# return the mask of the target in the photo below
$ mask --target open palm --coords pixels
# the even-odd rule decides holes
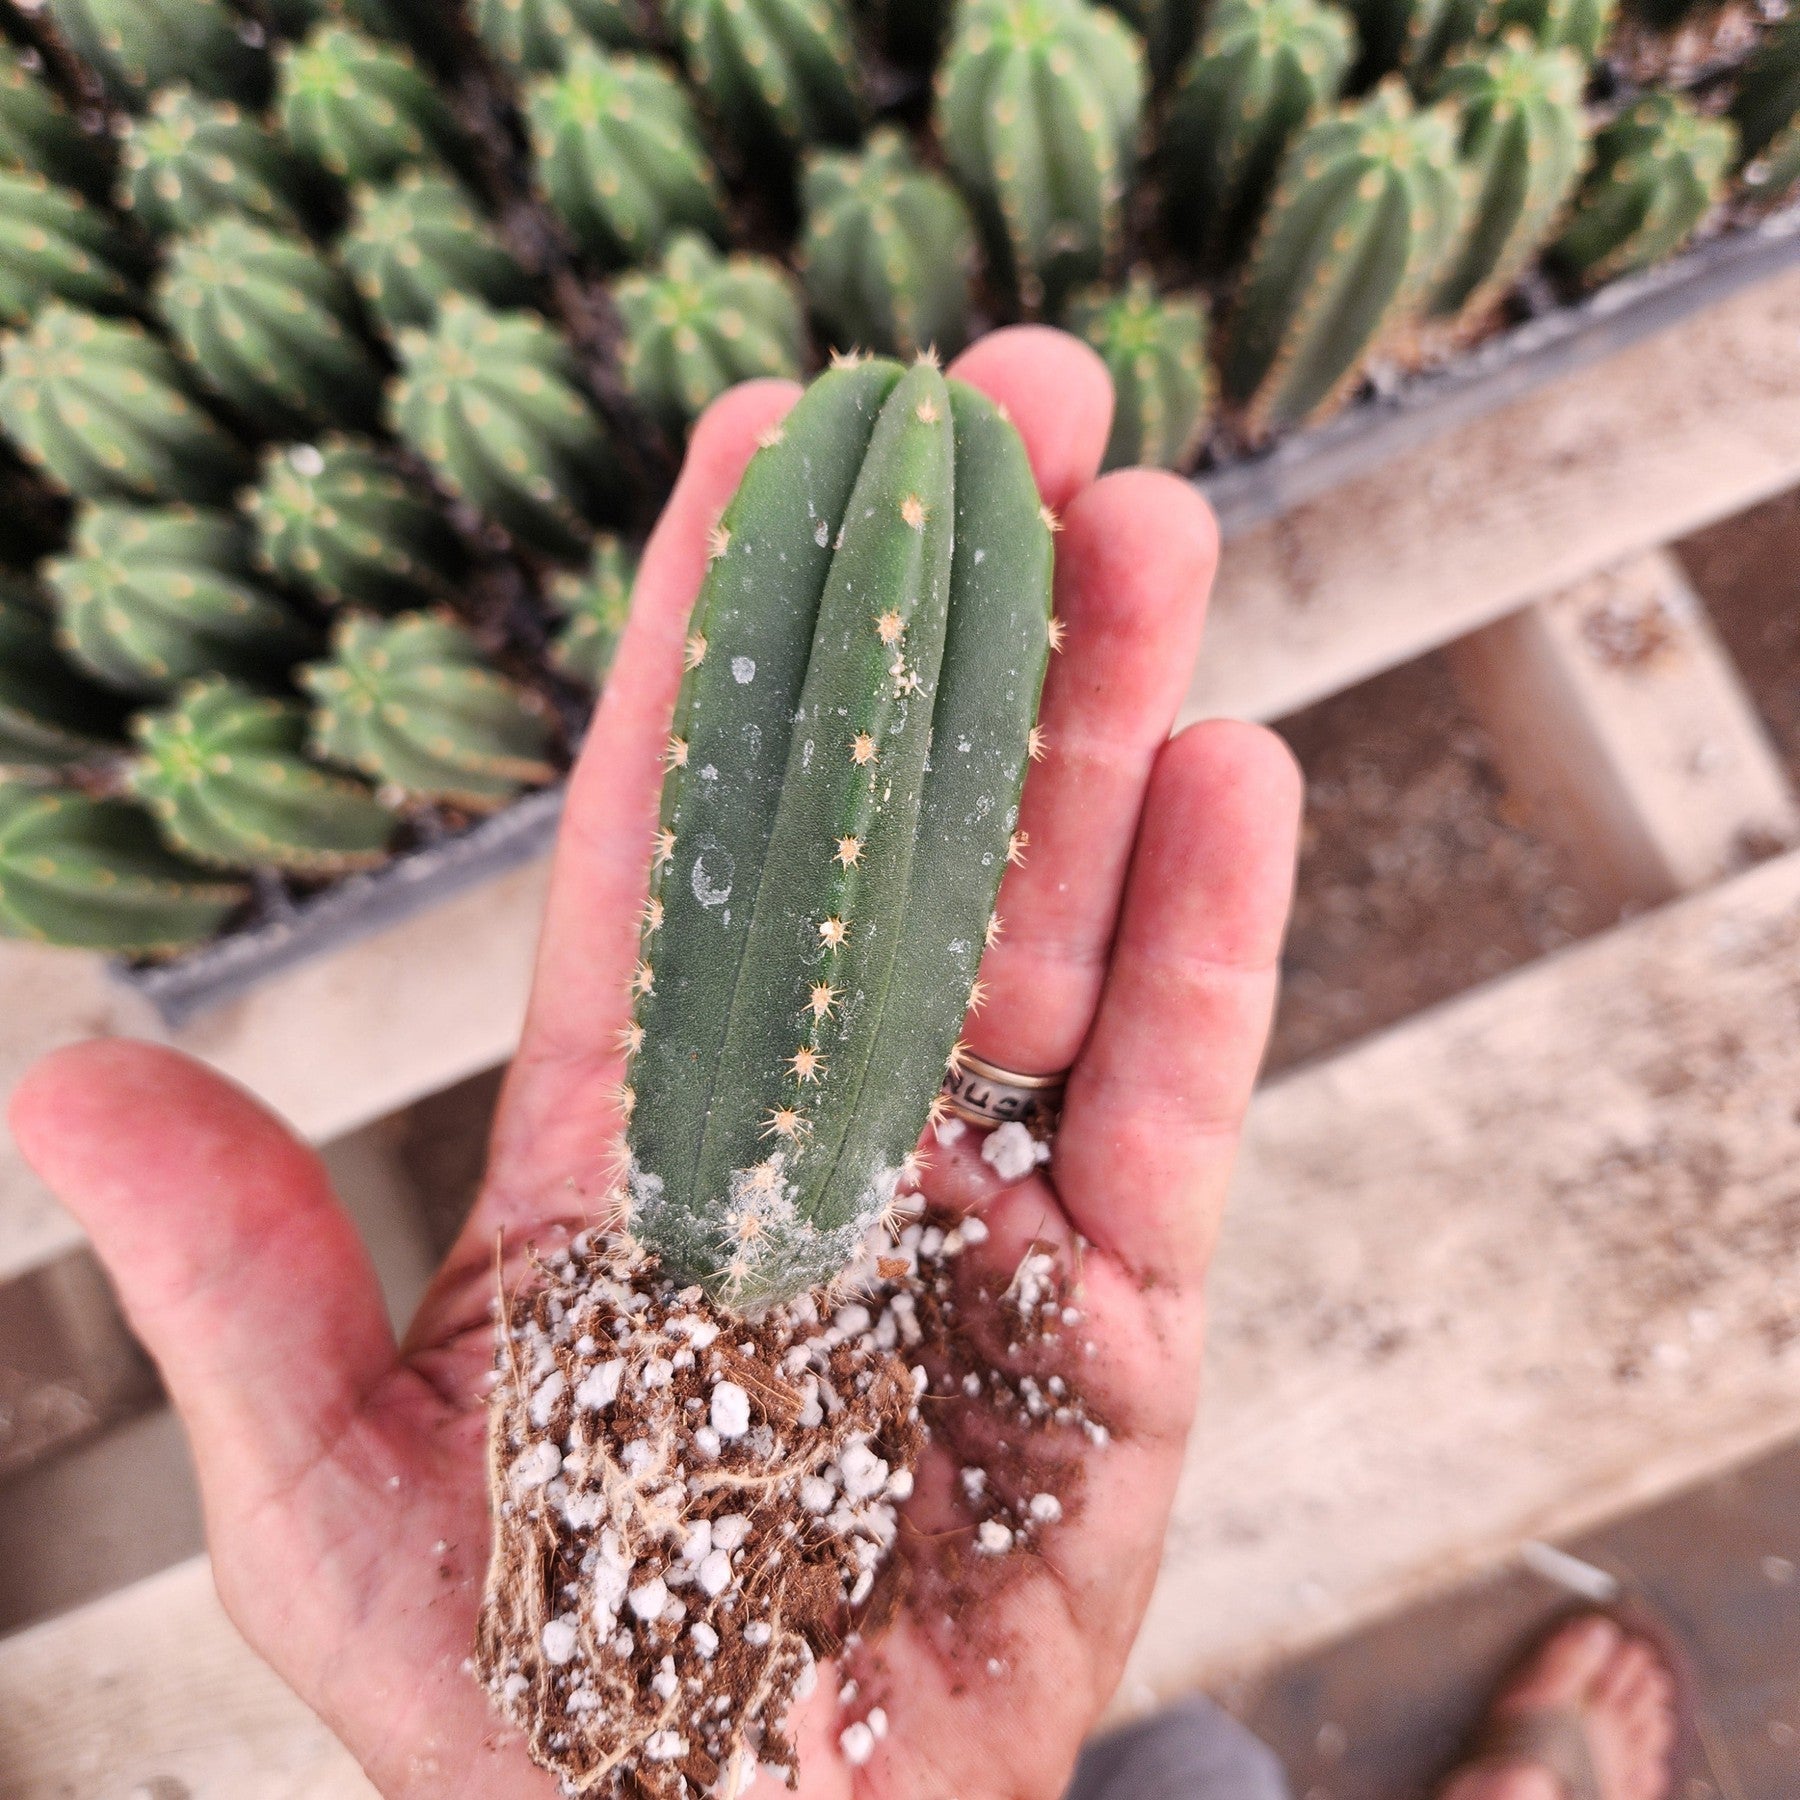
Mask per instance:
[[[1060,334],[1025,327],[987,337],[953,371],[1004,404],[1025,438],[1043,497],[1061,516],[1056,605],[1067,631],[1043,698],[1047,754],[1031,771],[1022,809],[1030,850],[1001,891],[1002,934],[982,966],[988,1000],[966,1033],[979,1055],[1025,1072],[1074,1067],[1051,1175],[1006,1187],[977,1155],[973,1133],[935,1151],[925,1187],[936,1204],[981,1209],[992,1234],[980,1250],[1001,1283],[1030,1243],[1079,1238],[1084,1390],[1112,1441],[1088,1450],[1065,1517],[1031,1556],[984,1564],[975,1606],[944,1572],[969,1529],[954,1500],[954,1440],[983,1421],[941,1417],[899,1545],[914,1573],[900,1617],[859,1656],[857,1717],[878,1699],[892,1724],[870,1762],[852,1771],[839,1753],[839,1683],[824,1680],[795,1718],[805,1796],[1054,1796],[1111,1690],[1147,1599],[1197,1388],[1205,1274],[1236,1136],[1266,1032],[1291,872],[1298,780],[1278,741],[1252,727],[1213,722],[1167,737],[1196,652],[1217,541],[1202,501],[1173,477],[1130,471],[1095,480],[1112,402],[1098,359]],[[619,1039],[687,617],[705,571],[707,536],[762,434],[794,401],[791,383],[737,388],[706,415],[642,565],[633,617],[569,793],[527,1028],[505,1090],[482,1197],[401,1346],[393,1343],[368,1261],[314,1154],[244,1093],[178,1054],[124,1041],[83,1045],[42,1063],[16,1094],[10,1120],[24,1152],[87,1228],[189,1428],[199,1469],[217,1583],[240,1629],[337,1732],[390,1800],[510,1799],[554,1794],[467,1672],[488,1548],[483,1430],[496,1236],[514,1258],[594,1221],[618,1127]]]

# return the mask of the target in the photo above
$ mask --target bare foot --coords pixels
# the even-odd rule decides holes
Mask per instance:
[[[1574,1711],[1583,1721],[1602,1800],[1667,1800],[1672,1784],[1671,1758],[1676,1734],[1674,1680],[1657,1651],[1647,1641],[1626,1635],[1609,1617],[1591,1615],[1575,1620],[1550,1637],[1495,1701],[1492,1716],[1500,1719],[1543,1711]],[[1451,1777],[1440,1800],[1570,1800],[1561,1781],[1547,1768],[1523,1762],[1503,1768],[1464,1771]]]

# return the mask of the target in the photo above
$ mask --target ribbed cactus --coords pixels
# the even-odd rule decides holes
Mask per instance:
[[[373,424],[379,416],[384,369],[363,333],[359,307],[345,274],[305,240],[277,235],[247,221],[225,215],[173,244],[158,289],[159,306],[172,334],[215,391],[268,433],[300,433],[317,426]]]
[[[1606,39],[1617,10],[1617,0],[1497,0],[1488,30],[1497,38],[1514,29],[1524,29],[1542,49],[1565,47],[1575,52],[1584,65],[1593,63]]]
[[[1582,105],[1585,70],[1572,51],[1565,48],[1541,50],[1519,31],[1502,42],[1454,61],[1434,94],[1457,109],[1461,161],[1475,173],[1474,195],[1463,229],[1446,267],[1433,286],[1427,309],[1432,316],[1479,321],[1507,291],[1550,237],[1581,176],[1587,153],[1587,131]]]
[[[918,164],[901,131],[884,126],[873,133],[860,154],[818,151],[808,157],[801,180],[805,225],[797,257],[811,306],[837,347],[911,356],[931,346],[952,355],[966,342],[977,251],[972,218],[959,193],[948,181]]]
[[[303,669],[299,681],[315,702],[311,742],[315,755],[349,767],[411,798],[447,802],[471,811],[489,811],[511,799],[522,789],[554,779],[555,722],[541,697],[491,668],[469,630],[445,613],[413,613],[387,621],[349,615],[333,631],[331,660]]]
[[[460,168],[466,157],[466,144],[438,88],[407,51],[396,44],[377,43],[349,27],[330,25],[315,30],[304,42],[284,46],[278,58],[280,119],[291,141],[333,175],[349,182],[381,182],[405,166],[443,164]]]
[[[757,376],[800,376],[806,356],[805,326],[797,286],[782,266],[766,258],[747,255],[724,256],[698,235],[683,234],[672,240],[659,271],[632,271],[614,280],[611,290],[626,331],[621,367],[628,391],[661,428],[677,439],[712,399],[737,382]]]
[[[1183,468],[1196,453],[1212,413],[1212,381],[1206,358],[1207,317],[1203,303],[1192,297],[1159,297],[1150,274],[1139,271],[1122,292],[1090,291],[1076,298],[1068,312],[1067,327],[1099,351],[1112,377],[1115,399],[1113,424],[1102,467],[1138,465]]]
[[[1389,329],[1415,312],[1443,265],[1464,216],[1470,184],[1456,156],[1456,128],[1448,109],[1415,110],[1401,82],[1390,78],[1367,99],[1310,128],[1289,149],[1241,286],[1222,358],[1222,386],[1253,440],[1321,415],[1351,390],[1367,355]]]
[[[847,0],[665,0],[688,69],[728,136],[748,154],[777,150],[795,154],[811,143],[853,141],[862,117]]]
[[[587,570],[562,574],[551,586],[548,597],[553,608],[564,616],[563,624],[551,646],[550,659],[554,668],[580,685],[596,691],[604,685],[630,610],[635,561],[622,543],[608,533],[598,540]]]
[[[36,594],[16,578],[0,576],[0,777],[9,771],[47,769],[82,763],[104,755],[116,747],[124,724],[120,699],[79,676],[56,647],[52,622]]]
[[[61,645],[77,663],[115,688],[142,694],[162,693],[195,676],[220,673],[261,681],[279,681],[292,662],[316,646],[316,635],[254,577],[246,522],[231,513],[175,508],[148,510],[102,505],[83,513],[69,553],[45,564],[44,577],[55,599]]]
[[[630,1227],[673,1275],[742,1308],[793,1295],[838,1274],[902,1181],[963,1021],[1012,835],[1050,633],[1051,537],[1017,433],[988,401],[928,366],[866,360],[820,377],[754,460],[724,516],[696,613],[671,742],[629,1040],[626,1098]]]
[[[318,218],[317,177],[280,136],[231,102],[208,99],[181,85],[157,93],[148,111],[130,122],[121,146],[122,200],[147,229],[158,234],[192,231],[220,214],[239,216],[278,230],[302,232]]]
[[[606,53],[584,46],[571,53],[565,73],[535,83],[525,104],[539,179],[551,205],[589,256],[606,267],[654,258],[674,232],[690,228],[722,241],[726,234],[722,194],[687,90],[661,65],[645,56]]]
[[[154,89],[183,80],[204,93],[257,105],[268,95],[269,59],[258,34],[227,0],[46,0],[47,9],[71,46],[94,68],[117,104],[138,105]]]
[[[1663,259],[1679,250],[1721,195],[1737,151],[1737,130],[1729,120],[1707,118],[1682,96],[1656,92],[1643,97],[1595,136],[1591,167],[1577,194],[1567,225],[1551,250],[1557,263],[1593,286]]]
[[[1353,28],[1345,11],[1317,0],[1217,0],[1207,16],[1201,43],[1184,67],[1167,104],[1161,144],[1161,165],[1172,233],[1179,243],[1214,264],[1235,262],[1249,245],[1288,143],[1335,104],[1355,54]]]
[[[135,242],[106,211],[89,203],[78,191],[54,185],[37,173],[0,171],[0,324],[21,325],[50,302],[60,300],[98,312],[131,311],[144,305],[140,284],[147,271],[147,260]]]
[[[430,495],[417,493],[374,443],[332,436],[318,443],[279,447],[267,452],[259,485],[243,497],[255,535],[256,566],[281,580],[303,587],[327,604],[390,612],[447,601],[464,571],[466,561],[459,541]]]
[[[474,21],[479,34],[495,58],[517,70],[536,74],[560,69],[581,46],[594,43],[628,46],[641,41],[643,34],[633,0],[474,0]]]
[[[464,293],[497,308],[523,305],[531,298],[531,283],[488,219],[478,212],[461,184],[445,174],[408,168],[387,186],[359,188],[354,195],[351,221],[336,250],[370,312],[393,334],[411,326],[430,326],[446,293]]]
[[[408,331],[399,339],[404,374],[391,393],[391,410],[396,429],[433,467],[448,488],[496,521],[529,547],[562,560],[579,561],[587,554],[594,524],[617,513],[622,479],[610,441],[563,340],[532,312],[497,313],[454,294],[445,299],[434,332]]]
[[[307,711],[300,702],[262,695],[224,679],[193,682],[166,711],[141,715],[133,726],[141,751],[126,775],[129,788],[149,809],[170,845],[203,863],[235,870],[269,866],[302,876],[323,877],[374,865],[384,859],[396,828],[396,817],[359,778],[321,768],[306,756]]]
[[[1114,13],[1079,0],[966,0],[937,80],[937,123],[944,151],[960,182],[976,202],[1000,279],[1026,313],[1054,312],[1070,290],[1099,278],[1118,249],[1123,225],[1123,202],[1143,108],[1146,74],[1143,47]]]
[[[88,499],[212,501],[227,496],[243,481],[251,463],[247,451],[198,400],[187,372],[168,349],[133,321],[107,320],[58,304],[42,309],[30,331],[6,341],[0,371],[0,424],[36,466],[67,491]]]
[[[36,63],[0,41],[0,169],[35,172],[100,204],[108,198],[112,181],[112,164],[104,138],[85,130],[73,112],[37,70]]]
[[[1742,75],[1731,115],[1741,136],[1741,153],[1755,191],[1767,198],[1778,198],[1800,183],[1800,11],[1791,11],[1785,21],[1773,27]]]
[[[168,955],[211,937],[248,898],[247,887],[189,863],[163,846],[145,812],[123,800],[96,800],[77,793],[0,781],[0,936],[138,957]]]

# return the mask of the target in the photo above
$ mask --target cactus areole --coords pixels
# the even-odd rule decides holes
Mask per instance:
[[[686,650],[629,1031],[627,1201],[632,1229],[671,1275],[740,1310],[788,1298],[840,1274],[900,1186],[963,1021],[1009,848],[1050,638],[1051,535],[1018,434],[991,403],[933,367],[878,360],[837,367],[815,383],[753,461],[721,524]]]

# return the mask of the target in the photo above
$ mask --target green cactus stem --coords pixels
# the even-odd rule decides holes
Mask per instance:
[[[801,176],[805,227],[797,258],[811,305],[837,347],[910,357],[930,347],[951,356],[967,342],[977,251],[973,220],[959,193],[948,181],[920,166],[899,130],[884,126],[873,133],[861,153],[811,152]]]
[[[1643,97],[1595,136],[1592,164],[1576,196],[1568,222],[1550,252],[1557,263],[1586,284],[1594,286],[1677,253],[1720,197],[1737,152],[1737,128],[1728,120],[1705,117],[1685,97],[1656,92]]]
[[[604,53],[587,46],[572,52],[565,73],[536,83],[527,97],[526,110],[540,183],[550,203],[588,256],[605,268],[654,258],[674,233],[688,228],[722,242],[726,235],[723,198],[688,92],[666,69],[646,56]]]
[[[1390,78],[1365,100],[1310,128],[1289,149],[1241,286],[1220,366],[1224,394],[1241,412],[1243,430],[1254,440],[1327,413],[1352,390],[1367,357],[1389,330],[1413,317],[1453,245],[1467,206],[1469,181],[1456,156],[1456,125],[1447,107],[1416,111],[1401,82]]]
[[[260,484],[242,497],[255,534],[254,559],[258,570],[308,590],[324,604],[393,612],[447,602],[467,569],[462,545],[433,498],[406,481],[379,447],[369,441],[333,436],[316,443],[272,448],[265,457]]]
[[[475,28],[491,53],[501,62],[522,73],[539,74],[560,70],[583,46],[602,44],[626,47],[642,42],[644,36],[631,0],[474,0]]]
[[[173,244],[157,292],[160,309],[175,339],[215,390],[268,434],[298,434],[319,426],[368,426],[378,419],[385,371],[365,336],[355,295],[343,272],[303,239],[279,236],[245,220],[226,215]]]
[[[126,800],[96,800],[73,792],[0,781],[0,936],[107,953],[151,957],[169,955],[211,938],[250,896],[245,884],[220,878],[165,849],[146,813]]]
[[[336,250],[368,309],[390,333],[433,324],[445,294],[462,292],[498,309],[525,305],[531,298],[532,284],[491,223],[475,207],[462,185],[447,175],[414,168],[405,170],[388,186],[357,188],[349,225]]]
[[[71,668],[56,646],[52,621],[37,595],[19,579],[0,575],[0,774],[60,768],[90,762],[118,750],[125,719],[119,698],[88,681]]]
[[[138,245],[107,212],[89,203],[79,192],[53,184],[37,173],[0,171],[0,323],[16,326],[29,322],[48,302],[61,301],[96,312],[139,311],[144,303],[140,285],[149,265]]]
[[[221,215],[237,216],[276,230],[300,233],[318,223],[321,200],[316,175],[278,134],[231,102],[206,99],[183,85],[158,92],[146,113],[130,121],[121,145],[121,201],[147,229],[160,235],[192,231]]]
[[[597,541],[587,570],[561,574],[549,589],[549,602],[565,620],[551,645],[550,658],[553,667],[574,682],[595,692],[603,687],[629,614],[636,561],[616,537],[604,533]]]
[[[150,510],[98,505],[81,515],[69,554],[46,563],[43,576],[55,600],[61,646],[74,661],[112,687],[139,694],[160,694],[199,674],[224,673],[255,681],[278,681],[294,660],[314,649],[317,639],[289,608],[257,580],[251,563],[250,534],[245,521],[231,513],[180,508]]]
[[[226,497],[247,477],[250,455],[198,399],[187,372],[168,349],[133,321],[103,319],[59,304],[42,309],[31,329],[6,341],[0,368],[0,424],[33,464],[69,493],[94,500],[188,500],[201,503]]]
[[[1617,9],[1617,0],[1496,0],[1489,33],[1499,39],[1512,29],[1523,29],[1542,49],[1569,48],[1587,66],[1596,59],[1610,32]]]
[[[361,779],[319,767],[306,754],[308,715],[302,703],[258,694],[228,680],[195,681],[164,711],[140,716],[133,727],[142,751],[127,773],[128,788],[149,808],[163,836],[174,848],[204,864],[231,869],[270,867],[307,877],[326,877],[376,865],[385,858],[397,825],[396,817]]]
[[[1150,274],[1139,270],[1122,291],[1090,290],[1076,299],[1069,311],[1068,328],[1093,346],[1107,363],[1115,394],[1113,424],[1102,468],[1138,465],[1175,469],[1185,467],[1195,456],[1212,415],[1213,392],[1206,356],[1207,317],[1204,305],[1197,297],[1159,297]]]
[[[688,70],[727,135],[749,156],[774,152],[797,156],[809,143],[853,141],[859,132],[862,111],[846,0],[665,0]]]
[[[280,118],[289,140],[331,174],[346,182],[382,182],[406,166],[444,164],[461,171],[467,166],[468,147],[436,85],[406,50],[396,44],[378,43],[348,27],[329,24],[314,31],[303,43],[284,46],[278,57]]]
[[[109,198],[113,177],[112,162],[104,139],[89,132],[38,70],[37,61],[0,41],[0,169],[38,173],[61,186],[74,189],[98,205]]]
[[[411,799],[447,802],[468,811],[487,812],[514,798],[523,789],[555,779],[556,721],[541,696],[492,669],[470,631],[444,612],[414,613],[385,621],[350,615],[340,621],[332,637],[332,659],[301,670],[298,681],[316,702],[311,741],[315,755],[355,770]]]
[[[1773,27],[1742,74],[1731,115],[1740,135],[1746,181],[1760,197],[1774,201],[1800,185],[1800,11],[1791,11],[1785,20]]]
[[[431,464],[448,489],[483,512],[528,547],[554,559],[580,563],[588,554],[595,525],[617,515],[624,485],[610,439],[564,342],[537,314],[521,311],[496,313],[463,296],[446,296],[433,332],[408,331],[399,338],[404,373],[391,391],[390,408],[396,431]]]
[[[792,1296],[839,1274],[904,1179],[968,1008],[1001,874],[1016,848],[1017,805],[1050,637],[1051,536],[1018,434],[988,401],[925,364],[860,361],[820,377],[753,461],[723,519],[696,614],[669,754],[629,1042],[626,1095],[630,1226],[670,1273],[741,1309]]]
[[[627,389],[642,408],[668,435],[679,440],[710,400],[738,381],[763,376],[800,376],[807,355],[803,310],[795,282],[777,262],[751,255],[724,256],[696,234],[680,234],[671,243],[659,271],[632,271],[615,279],[611,291],[626,332],[621,366]]]
[[[1335,104],[1354,56],[1354,31],[1347,13],[1320,0],[1218,0],[1207,16],[1203,37],[1169,97],[1163,129],[1161,163],[1171,230],[1176,240],[1212,265],[1235,265],[1247,251],[1289,142]]]
[[[1000,282],[1026,314],[1054,314],[1069,291],[1102,277],[1121,244],[1124,199],[1144,104],[1146,71],[1142,46],[1116,14],[1080,0],[967,0],[937,78],[936,113],[939,136],[951,168],[975,202]]]
[[[225,0],[46,0],[47,9],[70,46],[97,72],[115,104],[135,108],[154,90],[174,82],[187,82],[203,93],[260,106],[269,94],[269,59],[258,32]]]

